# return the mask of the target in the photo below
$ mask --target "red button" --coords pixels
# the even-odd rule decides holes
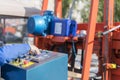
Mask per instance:
[[[25,60],[24,61],[25,66],[27,64],[28,64],[29,61]]]

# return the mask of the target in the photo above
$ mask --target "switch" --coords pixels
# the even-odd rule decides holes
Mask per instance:
[[[28,60],[24,60],[24,65],[28,64],[30,62]]]

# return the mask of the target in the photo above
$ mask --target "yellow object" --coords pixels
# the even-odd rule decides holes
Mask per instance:
[[[30,62],[32,61],[28,62],[28,63],[21,66],[24,68],[28,67],[34,64],[34,62]]]
[[[117,65],[115,64],[110,64],[110,68],[112,69],[116,69],[117,67]]]
[[[17,61],[16,63],[16,61],[9,63],[15,66],[21,67],[24,68],[28,67],[34,64],[34,62],[30,61],[26,64],[23,63],[24,60],[23,60],[20,62]]]

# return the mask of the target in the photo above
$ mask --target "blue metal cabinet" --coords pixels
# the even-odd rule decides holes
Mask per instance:
[[[47,53],[45,53],[49,55],[49,58],[45,58],[38,63],[36,63],[33,65],[26,68],[18,67],[11,64],[6,64],[3,66],[2,67],[1,71],[2,70],[1,74],[2,72],[2,77],[6,80],[67,80],[67,56],[66,54],[51,52]]]

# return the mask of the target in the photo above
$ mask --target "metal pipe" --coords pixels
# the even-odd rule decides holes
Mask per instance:
[[[75,4],[75,1],[77,0],[73,0],[72,3],[71,7],[68,14],[68,19],[71,19],[72,15],[73,8]]]
[[[105,35],[119,28],[120,28],[120,25],[117,26],[109,30],[102,33],[102,35]]]

